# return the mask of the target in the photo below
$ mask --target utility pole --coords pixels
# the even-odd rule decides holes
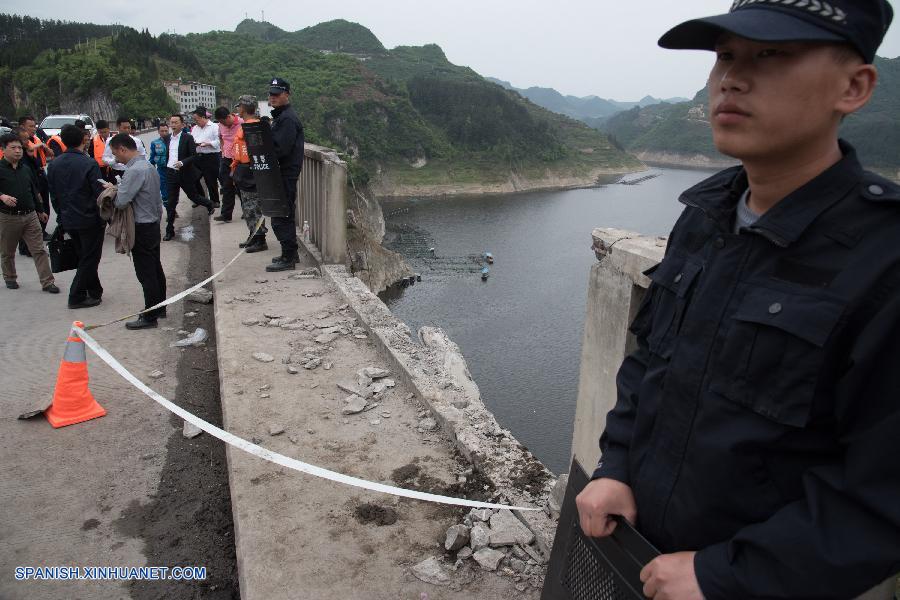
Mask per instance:
[[[263,9],[261,12],[262,18],[260,19],[264,22],[265,20],[264,11]]]

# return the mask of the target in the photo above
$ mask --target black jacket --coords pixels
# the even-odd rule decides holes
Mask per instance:
[[[672,232],[664,260],[647,273],[653,282],[632,326],[640,348],[623,362],[618,375],[618,400],[601,439],[602,459],[593,477],[609,477],[630,484],[637,500],[639,529],[664,552],[696,550],[695,571],[707,600],[755,598],[850,599],[900,571],[900,365],[900,187],[862,169],[851,146],[841,143],[844,159],[770,209],[751,229],[732,234],[736,203],[748,184],[742,167],[725,170],[682,194],[686,208]]]
[[[178,155],[175,159],[184,163],[179,171],[179,176],[191,181],[201,178],[201,173],[194,163],[197,159],[196,144],[191,134],[184,128],[180,136],[178,146]]]
[[[304,155],[304,128],[292,106],[288,105],[273,109],[272,133],[272,137],[281,172],[283,178],[297,178],[301,173]]]
[[[48,180],[50,193],[54,200],[54,206],[58,211],[58,221],[67,229],[84,229],[103,225],[104,221],[100,217],[96,199],[104,189],[100,182],[102,175],[96,162],[78,149],[69,149],[48,164]]]
[[[39,212],[45,212],[38,188],[37,181],[30,166],[22,159],[15,169],[4,157],[0,161],[0,195],[8,195],[17,198],[17,203],[15,207],[10,207],[0,202],[0,211],[17,210],[35,210]]]

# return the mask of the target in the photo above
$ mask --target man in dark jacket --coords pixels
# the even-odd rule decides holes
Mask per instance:
[[[304,130],[299,118],[290,103],[291,88],[288,82],[280,78],[273,78],[270,83],[269,94],[269,102],[273,109],[272,136],[280,168],[287,203],[288,215],[284,217],[272,217],[271,221],[272,229],[281,245],[282,253],[265,270],[272,272],[294,269],[299,259],[296,232],[296,211],[297,183],[301,172],[304,155]]]
[[[77,244],[79,255],[78,267],[69,290],[68,306],[73,309],[91,307],[100,304],[103,292],[98,273],[104,239],[105,223],[100,217],[96,199],[103,190],[102,175],[96,162],[84,153],[85,140],[82,129],[74,125],[65,125],[61,131],[60,137],[68,149],[48,165],[48,179],[51,195],[59,212],[57,217],[58,221]]]
[[[196,146],[193,138],[184,128],[184,119],[179,113],[171,116],[169,121],[171,133],[168,142],[168,149],[166,179],[168,188],[167,217],[166,233],[162,240],[168,241],[174,238],[174,223],[181,189],[195,205],[203,205],[211,215],[214,210],[212,202],[198,193],[198,184],[201,174],[194,164],[197,158]]]
[[[728,14],[690,21],[671,30],[659,42],[665,48],[713,49],[718,55],[708,83],[711,126],[717,149],[742,161],[685,192],[680,199],[687,207],[672,231],[664,260],[647,274],[653,282],[632,326],[639,348],[623,362],[617,378],[618,398],[600,441],[602,456],[590,483],[577,498],[581,527],[590,536],[607,536],[615,526],[611,515],[623,515],[664,553],[642,569],[645,596],[657,599],[735,600],[749,598],[893,598],[893,575],[900,571],[900,463],[895,459],[900,420],[900,246],[900,186],[863,170],[852,147],[837,137],[841,120],[865,106],[876,87],[875,53],[894,15],[886,0],[838,0],[794,3],[775,0],[737,0]]]

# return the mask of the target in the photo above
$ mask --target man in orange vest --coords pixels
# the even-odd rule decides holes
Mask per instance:
[[[232,151],[231,173],[235,185],[239,191],[244,219],[251,235],[246,242],[241,243],[240,247],[245,247],[247,254],[267,250],[266,235],[267,230],[264,224],[256,234],[252,236],[258,221],[262,216],[256,185],[250,166],[250,160],[244,135],[243,126],[240,127],[235,136]],[[239,117],[246,123],[252,123],[260,120],[256,115],[258,104],[254,96],[242,95],[235,108],[239,110]]]
[[[90,155],[97,163],[105,180],[113,182],[112,176],[110,168],[103,159],[104,152],[110,135],[110,127],[108,121],[100,119],[96,123],[96,132],[89,147],[89,151]]]
[[[45,171],[48,159],[48,155],[52,157],[52,150],[36,135],[37,129],[36,119],[32,115],[19,116],[19,126],[20,132],[24,131],[23,138],[26,160],[36,176],[38,189],[44,205],[48,211],[50,206],[49,188]],[[44,241],[49,240],[49,236],[46,232],[46,223],[41,223]],[[28,251],[23,241],[19,248],[21,254],[27,255]]]

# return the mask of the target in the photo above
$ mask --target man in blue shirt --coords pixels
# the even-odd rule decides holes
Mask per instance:
[[[157,172],[160,182],[160,193],[163,205],[167,207],[168,197],[168,192],[166,174],[166,167],[168,159],[168,146],[170,138],[170,131],[167,123],[160,123],[157,128],[160,137],[151,142],[150,155],[148,159],[149,163],[156,167]]]

